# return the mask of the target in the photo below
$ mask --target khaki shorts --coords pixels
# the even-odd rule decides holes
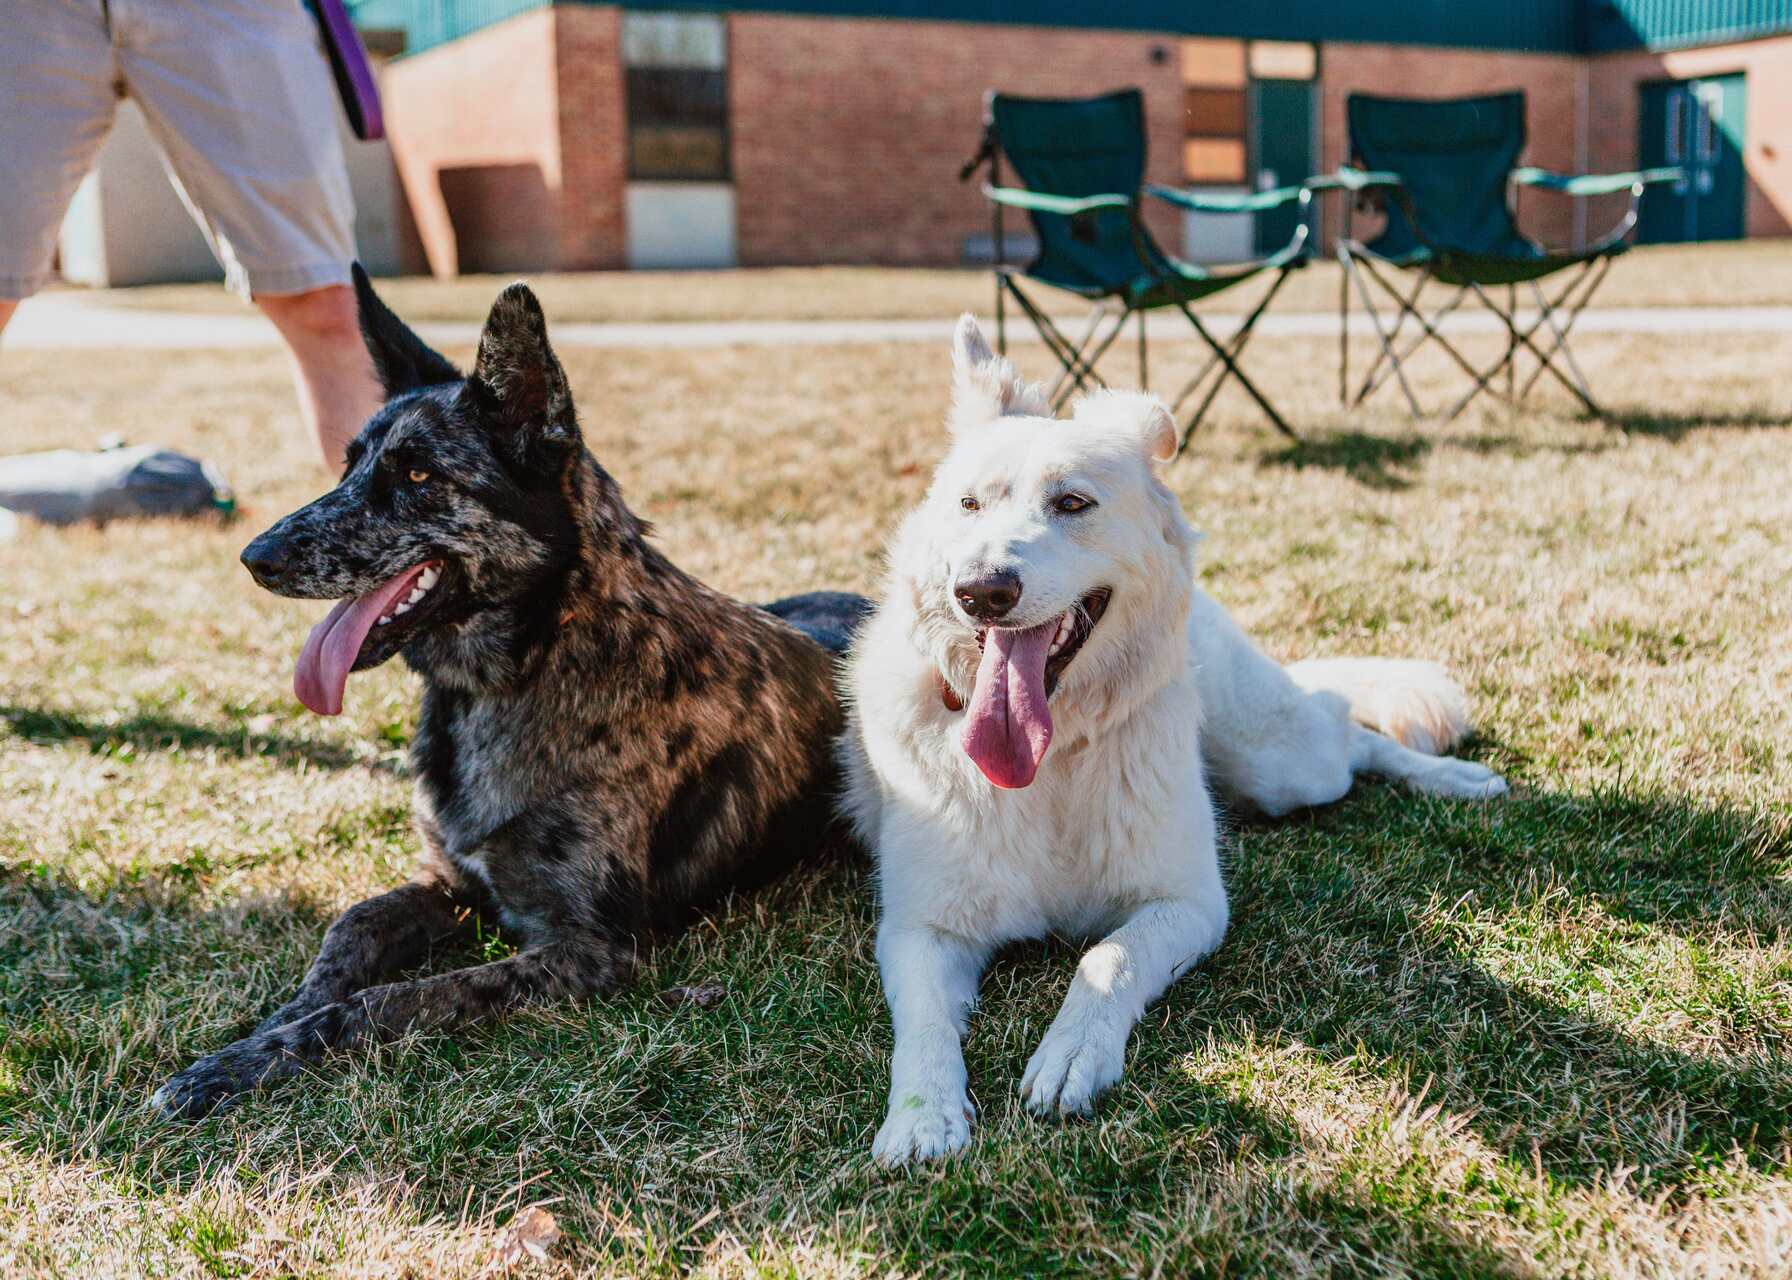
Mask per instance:
[[[225,269],[228,287],[241,295],[288,294],[346,282],[354,253],[352,201],[337,120],[336,90],[313,21],[300,0],[0,0],[0,299],[23,299],[48,281],[58,230],[70,200],[109,132],[120,95],[138,103],[177,188]]]

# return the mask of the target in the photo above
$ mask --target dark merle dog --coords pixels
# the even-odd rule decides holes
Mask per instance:
[[[282,596],[342,599],[305,642],[294,681],[299,700],[322,715],[339,713],[347,675],[399,655],[425,680],[421,721],[411,752],[423,865],[411,883],[349,909],[331,928],[297,994],[244,1039],[180,1072],[154,1096],[164,1113],[195,1117],[233,1095],[291,1076],[330,1052],[423,1029],[456,1027],[532,1003],[605,994],[628,980],[641,946],[732,889],[754,886],[836,843],[831,743],[843,725],[832,661],[867,606],[859,597],[823,592],[756,609],[705,587],[662,557],[606,472],[583,446],[570,394],[535,297],[518,283],[492,306],[470,375],[463,376],[386,309],[357,267],[362,330],[389,401],[358,435],[337,488],[256,537],[241,558],[258,583]],[[482,918],[500,924],[523,948],[505,960],[413,980],[393,979]]]

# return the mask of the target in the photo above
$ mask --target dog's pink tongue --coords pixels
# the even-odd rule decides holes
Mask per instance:
[[[407,591],[418,570],[412,569],[400,574],[368,594],[340,601],[310,632],[300,654],[294,674],[294,692],[300,702],[312,712],[330,717],[341,713],[346,680],[368,634],[387,607],[393,603],[400,591]]]
[[[990,781],[1002,788],[1024,788],[1030,784],[1051,741],[1052,725],[1044,683],[1045,668],[1058,624],[1056,619],[1027,630],[989,629],[962,733],[963,748]]]

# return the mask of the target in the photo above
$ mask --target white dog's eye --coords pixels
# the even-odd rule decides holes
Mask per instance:
[[[962,509],[968,512],[980,511],[980,504],[976,498],[967,495],[961,498],[960,503]]]
[[[1077,513],[1096,505],[1092,500],[1075,493],[1068,493],[1055,500],[1054,509],[1059,512],[1069,514]]]

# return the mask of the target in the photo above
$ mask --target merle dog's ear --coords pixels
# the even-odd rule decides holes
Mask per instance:
[[[357,302],[360,329],[377,377],[388,398],[421,387],[459,381],[462,375],[449,361],[427,345],[387,307],[374,291],[369,277],[359,262],[354,262],[351,271]]]
[[[487,403],[487,422],[515,462],[550,469],[578,445],[580,438],[567,379],[547,339],[545,316],[536,297],[521,281],[506,288],[494,303],[481,334],[471,382]]]
[[[961,315],[953,337],[954,390],[948,425],[954,435],[986,424],[998,418],[1013,415],[1052,417],[1052,407],[1042,388],[1024,381],[1010,361],[996,355],[989,347],[972,315]]]

